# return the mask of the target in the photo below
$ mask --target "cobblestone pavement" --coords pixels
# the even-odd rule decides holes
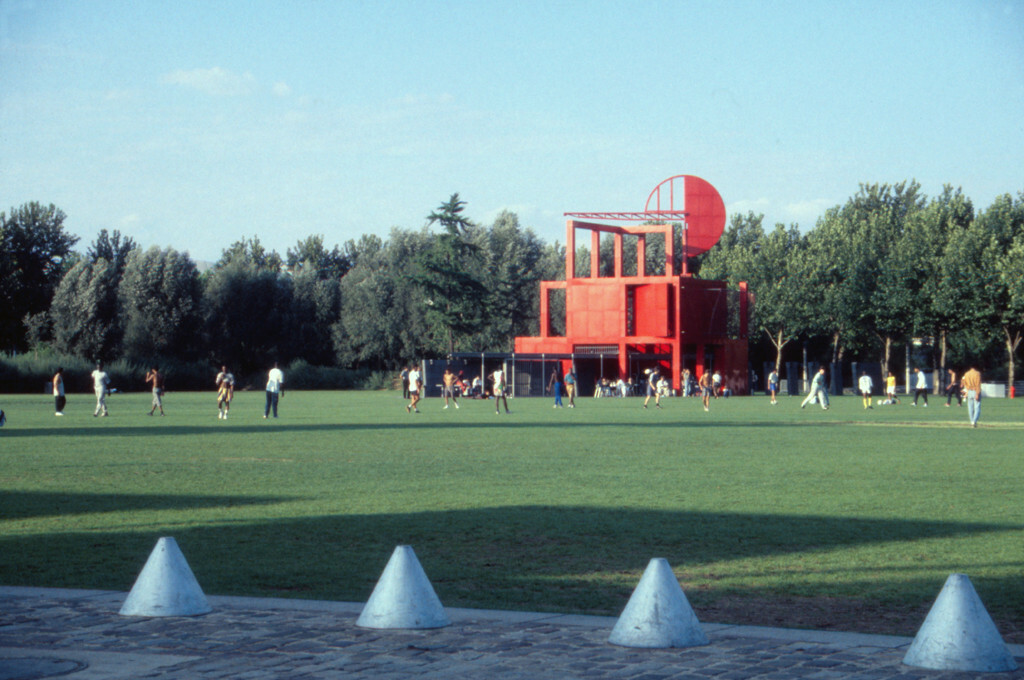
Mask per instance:
[[[902,665],[909,638],[703,624],[711,645],[682,649],[630,649],[606,643],[614,618],[447,609],[452,625],[441,629],[412,631],[370,630],[354,626],[362,604],[249,598],[209,597],[214,612],[200,617],[150,618],[118,616],[125,593],[0,587],[0,680],[33,680],[58,676],[72,680],[164,678],[210,679],[459,678],[502,678],[529,680],[604,678],[617,680],[852,679],[915,678],[939,679],[970,678],[1024,679],[1024,670],[993,675],[929,671]],[[1023,666],[1024,646],[1009,647]]]

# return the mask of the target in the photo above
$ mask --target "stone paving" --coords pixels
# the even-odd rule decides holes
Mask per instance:
[[[606,643],[615,618],[474,610],[446,609],[453,625],[436,630],[368,630],[354,626],[362,604],[250,598],[209,597],[214,612],[203,616],[164,618],[121,617],[118,612],[125,593],[0,587],[0,680],[35,680],[57,676],[74,680],[172,678],[199,680],[232,678],[240,680],[366,678],[506,678],[516,680],[548,680],[578,678],[621,680],[859,679],[914,678],[942,680],[973,677],[1024,680],[1024,669],[1010,673],[982,674],[930,671],[901,664],[910,638],[703,624],[711,645],[681,649],[630,649]],[[1024,666],[1024,646],[1009,646],[1019,665]]]

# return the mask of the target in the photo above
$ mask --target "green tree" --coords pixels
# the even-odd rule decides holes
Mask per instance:
[[[329,252],[324,245],[324,237],[320,235],[314,235],[298,241],[294,249],[288,248],[285,262],[289,270],[295,273],[308,270],[312,270],[319,279],[339,279],[345,275],[352,265],[349,256],[336,245]]]
[[[477,328],[481,320],[485,289],[479,278],[480,264],[480,247],[470,239],[472,222],[462,214],[466,203],[455,193],[428,216],[427,225],[440,224],[441,230],[419,258],[419,272],[416,279],[426,295],[427,317],[431,324],[440,329],[445,339],[445,348],[448,353],[455,352],[455,338],[470,335]]]
[[[323,271],[310,267],[301,267],[292,278],[292,301],[288,311],[290,332],[288,337],[290,345],[289,354],[302,358],[313,365],[326,365],[334,363],[335,357],[332,344],[331,326],[339,317],[341,310],[340,277],[321,278]]]
[[[11,350],[22,350],[26,348],[26,316],[44,313],[49,307],[55,291],[70,266],[68,261],[79,238],[64,231],[65,214],[53,205],[46,206],[33,202],[11,210],[9,215],[0,211],[0,348]]]
[[[264,269],[276,272],[280,271],[284,265],[282,259],[276,251],[268,251],[261,243],[258,237],[247,239],[243,237],[222,251],[222,255],[214,267],[218,269],[224,267],[232,261],[241,261],[249,263],[260,269]]]
[[[54,295],[49,314],[53,325],[53,342],[56,349],[87,359],[109,361],[118,355],[121,329],[117,312],[117,282],[114,268],[105,258],[94,261],[81,260],[63,278]]]
[[[201,310],[205,332],[205,344],[213,361],[229,363],[243,374],[260,370],[276,361],[284,365],[292,358],[289,354],[289,310],[292,298],[292,280],[273,267],[261,266],[247,257],[230,257],[227,262],[211,271],[205,280]]]
[[[1011,385],[1015,377],[1015,356],[1024,335],[1024,317],[1018,293],[1020,289],[1020,280],[1013,277],[1020,273],[1019,258],[1020,245],[1024,240],[1024,191],[1015,198],[1008,194],[997,197],[991,206],[977,217],[978,226],[989,236],[986,252],[983,257],[984,269],[978,272],[982,298],[981,311],[988,314],[991,326],[999,331],[1003,341],[1006,354],[1008,380]]]
[[[487,317],[483,333],[476,336],[475,343],[478,347],[506,351],[513,351],[515,337],[540,332],[536,314],[539,307],[539,284],[542,273],[539,267],[543,253],[543,244],[530,229],[521,229],[517,215],[503,210],[486,234],[486,273],[485,277]]]
[[[130,253],[138,248],[133,238],[124,236],[116,229],[111,235],[106,229],[102,229],[95,240],[87,250],[86,256],[89,260],[94,262],[102,258],[112,265],[115,277],[120,279]]]
[[[137,249],[131,251],[127,258],[118,288],[118,298],[124,327],[123,348],[125,356],[135,359],[149,359],[159,357],[191,358],[197,348],[196,329],[200,327],[202,290],[196,265],[188,255],[169,248],[163,250],[152,247],[144,252]]]
[[[333,345],[340,364],[394,369],[423,355],[428,340],[424,292],[407,273],[418,255],[427,245],[429,235],[425,232],[414,232],[394,228],[386,244],[375,236],[363,236],[354,249],[356,264],[341,281],[341,312],[338,320],[332,327]]]

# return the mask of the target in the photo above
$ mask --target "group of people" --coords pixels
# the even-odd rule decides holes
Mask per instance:
[[[102,362],[98,362],[91,374],[96,402],[93,417],[107,417],[109,413],[107,405],[107,396],[116,391],[111,385],[111,379]],[[218,418],[227,420],[235,388],[235,377],[223,364],[215,379],[217,394]],[[266,404],[263,418],[269,418],[272,412],[274,418],[278,417],[278,400],[284,393],[284,375],[276,362],[269,372],[266,388]],[[165,376],[156,364],[145,374],[144,381],[150,388],[152,395],[151,409],[147,414],[152,417],[159,410],[160,415],[164,417],[163,399],[165,391]],[[64,367],[58,367],[51,381],[55,405],[55,416],[63,416],[67,401],[64,380]]]

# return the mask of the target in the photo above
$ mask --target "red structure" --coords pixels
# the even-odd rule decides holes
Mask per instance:
[[[725,205],[714,187],[699,177],[682,174],[665,180],[651,192],[644,211],[631,213],[567,213],[566,280],[541,282],[539,337],[516,337],[515,353],[554,355],[562,358],[565,370],[572,361],[586,358],[617,362],[618,377],[640,376],[640,369],[658,365],[677,391],[681,387],[681,371],[688,367],[697,379],[705,371],[720,371],[726,384],[735,394],[748,394],[747,334],[750,297],[745,283],[731,291],[725,282],[695,279],[687,271],[687,260],[708,250],[718,241],[725,227]],[[581,276],[577,273],[576,250],[578,229],[590,232],[588,273]],[[564,291],[565,335],[552,335],[553,299],[557,291]],[[648,274],[646,265],[651,239],[663,240],[664,266],[653,267],[658,273]],[[613,238],[614,270],[601,272],[600,260],[602,234]],[[636,263],[627,276],[623,253],[625,239],[635,239]],[[676,273],[676,250],[672,222],[682,222],[681,271]],[[616,225],[588,221],[594,219],[642,224]],[[607,377],[609,369],[603,364],[598,369]]]

